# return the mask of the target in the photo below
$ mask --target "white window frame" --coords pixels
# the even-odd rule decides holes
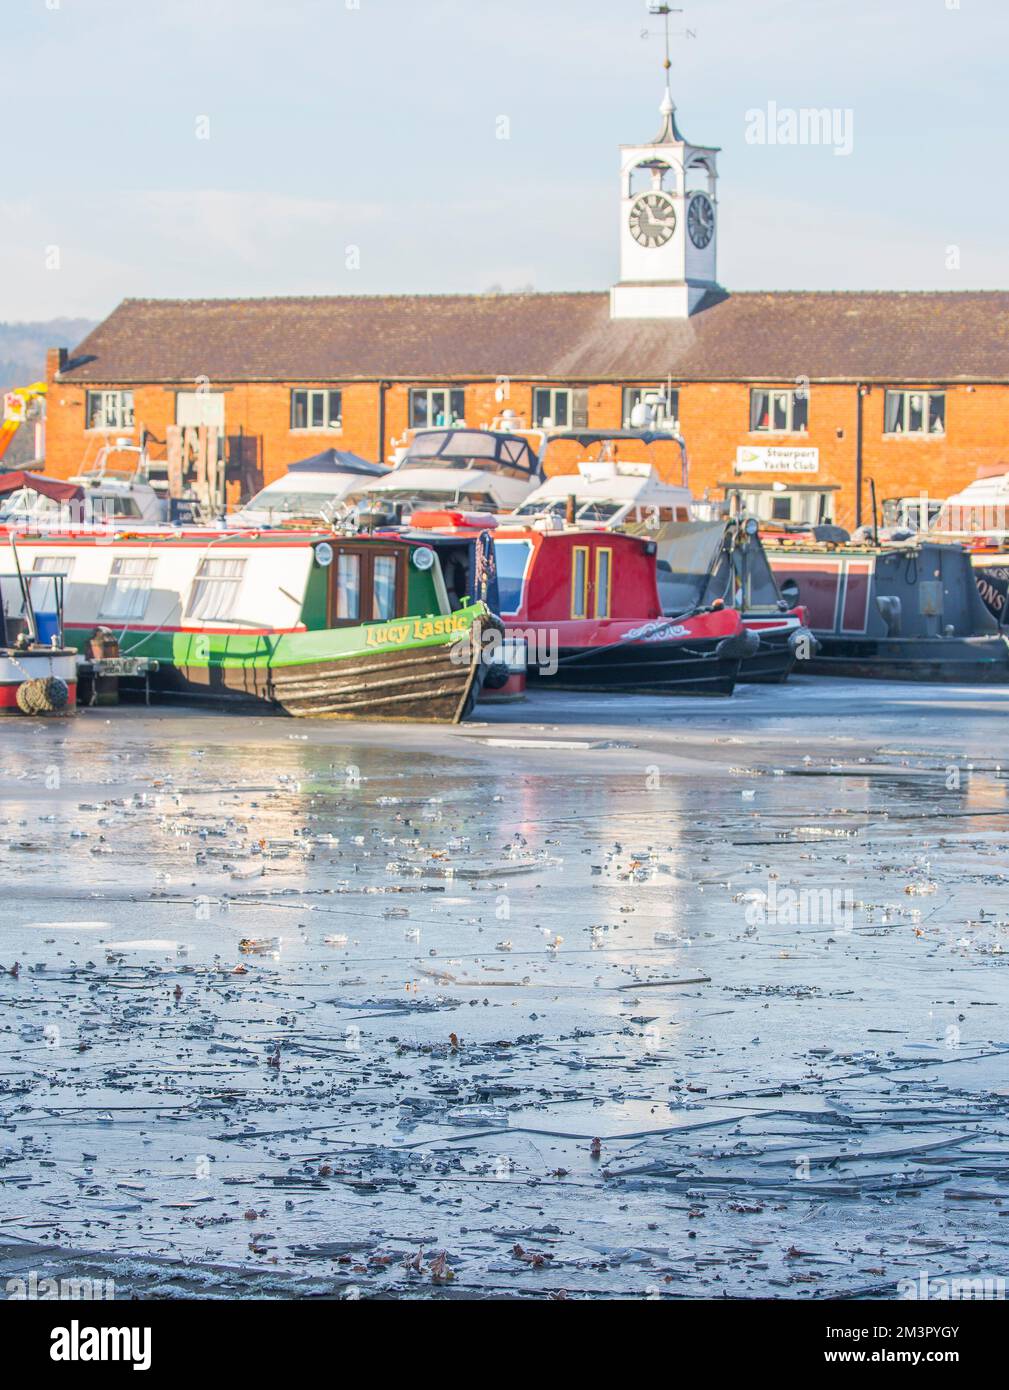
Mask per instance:
[[[749,422],[749,433],[762,435],[775,434],[786,434],[807,435],[809,431],[810,393],[808,389],[802,391],[798,388],[782,388],[771,386],[751,386],[749,400],[750,417]],[[752,422],[753,406],[753,397],[756,392],[766,393],[768,400],[768,426],[755,428]],[[776,402],[785,399],[785,412],[786,424],[782,427],[775,426],[773,422]],[[806,424],[797,428],[794,423],[796,400],[801,400],[805,403],[806,413]]]
[[[556,428],[568,429],[572,427],[573,399],[573,388],[534,386],[532,394],[532,422],[534,428],[543,428],[543,420],[550,419]],[[557,403],[562,397],[565,401],[566,417],[564,424],[557,423]],[[537,399],[542,394],[548,394],[550,404],[547,412],[537,410]]]
[[[85,408],[86,414],[85,429],[89,432],[102,433],[114,430],[133,430],[135,417],[134,402],[134,394],[132,390],[90,390],[86,392]],[[103,424],[92,424],[93,405],[95,398],[100,398]]]
[[[184,621],[196,620],[202,622],[231,622],[246,573],[246,556],[204,556],[199,562],[188,596],[184,617]],[[238,567],[235,573],[220,573],[215,567],[222,565],[234,565]],[[215,587],[219,590],[216,603],[212,603],[211,596]],[[220,589],[221,585],[228,585],[228,589]],[[208,596],[204,602],[204,589]],[[222,601],[227,595],[227,602]]]
[[[343,393],[340,387],[314,387],[312,388],[292,388],[290,399],[290,429],[292,433],[305,434],[328,434],[341,433],[343,428]],[[305,417],[307,423],[303,426],[294,424],[296,397],[305,396]],[[317,398],[321,398],[323,423],[318,425],[312,423],[314,413],[313,403]],[[332,410],[334,395],[337,399],[338,409],[335,417]]]
[[[661,419],[655,423],[678,426],[679,416],[679,388],[662,385],[628,386],[622,387],[622,410],[623,428],[628,429],[632,428],[631,421],[633,411],[636,405],[650,395],[658,396],[663,405],[663,413]],[[667,409],[671,404],[673,409]]]
[[[157,562],[156,558],[131,556],[113,557],[108,579],[99,605],[98,618],[116,622],[129,622],[146,616]],[[137,595],[136,601],[131,600],[125,612],[109,612],[109,600],[113,592]],[[120,566],[137,566],[141,568],[123,573]]]
[[[75,557],[63,555],[36,555],[33,560],[32,570],[27,577],[33,606],[37,611],[49,611],[50,606],[55,606],[55,586],[47,586],[44,582],[37,587],[31,584],[31,580],[48,575],[58,575],[64,578],[63,595],[65,605],[66,598],[67,581],[74,567]],[[22,603],[22,617],[26,606]],[[47,596],[40,599],[40,593]]]
[[[946,437],[946,389],[913,388],[886,388],[884,395],[884,410],[883,433],[885,437],[894,438],[929,439],[941,439]],[[911,408],[911,397],[922,397],[922,414],[923,428],[919,430],[909,430],[906,426]],[[902,427],[895,430],[887,428],[888,401],[891,396],[901,396],[900,422]],[[942,419],[943,427],[941,431],[932,431],[927,427],[931,410],[931,402],[933,398],[942,399]]]
[[[445,386],[441,387],[413,387],[409,389],[408,406],[408,419],[410,428],[424,429],[439,428],[450,428],[465,421],[465,388],[457,386]],[[434,418],[436,413],[433,407],[433,398],[437,396],[446,396],[447,414],[451,417],[442,425],[435,424]],[[414,423],[414,402],[421,397],[425,398],[427,411],[427,423],[418,425]],[[461,397],[463,409],[460,415],[454,414],[452,396]]]
[[[183,427],[214,426],[223,434],[225,426],[225,416],[226,398],[224,391],[218,392],[198,390],[190,392],[177,391],[175,402],[175,423]]]

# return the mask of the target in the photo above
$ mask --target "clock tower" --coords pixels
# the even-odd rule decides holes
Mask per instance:
[[[650,144],[621,147],[620,249],[620,282],[611,289],[611,317],[615,319],[688,318],[708,291],[716,288],[717,207],[717,148],[692,145],[680,133],[669,88],[667,56],[667,84],[660,110],[663,125]]]

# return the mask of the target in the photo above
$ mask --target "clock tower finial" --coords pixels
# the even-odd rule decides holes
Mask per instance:
[[[682,12],[664,3],[648,5],[650,12],[665,18],[665,90],[660,110],[663,120],[661,129],[649,144],[621,147],[621,183],[620,282],[611,289],[611,317],[621,319],[686,319],[709,291],[718,289],[716,274],[716,227],[717,147],[692,146],[679,131],[670,87],[669,14]]]
[[[676,108],[671,95],[670,84],[670,75],[671,65],[669,42],[669,14],[674,13],[681,14],[682,10],[674,10],[667,4],[648,4],[649,12],[657,15],[662,14],[664,21],[664,35],[665,51],[663,65],[665,76],[665,87],[664,96],[659,109],[663,119],[663,124],[652,144],[672,143],[683,139],[677,127],[675,116]]]

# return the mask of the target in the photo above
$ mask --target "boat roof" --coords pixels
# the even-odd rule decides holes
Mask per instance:
[[[168,548],[201,545],[219,552],[238,546],[285,547],[314,546],[324,541],[334,544],[344,542],[356,545],[388,541],[391,537],[364,532],[345,534],[322,527],[310,529],[186,527],[145,525],[125,527],[110,533],[109,528],[75,528],[62,531],[51,528],[26,533],[21,527],[0,524],[0,536],[13,532],[19,545],[50,544],[64,548],[70,545],[144,545]],[[401,538],[407,544],[421,543],[408,536]]]
[[[8,495],[23,488],[27,488],[42,496],[58,502],[80,500],[84,495],[83,488],[75,483],[51,478],[25,471],[19,470],[0,475],[0,496]]]
[[[389,471],[385,465],[372,462],[350,451],[341,450],[331,447],[311,456],[288,465],[287,474],[360,474],[374,476],[382,476]],[[277,478],[271,486],[284,480]]]
[[[424,460],[436,464],[438,460],[467,460],[479,466],[480,461],[522,469],[535,476],[540,472],[540,461],[527,439],[517,433],[466,428],[437,428],[418,431],[411,440],[407,452],[396,468],[415,467],[414,460]]]
[[[668,502],[689,503],[691,496],[689,489],[662,480],[653,466],[647,463],[612,460],[580,461],[577,474],[556,474],[547,479],[521,503],[527,514],[531,504],[541,501],[545,502],[574,495],[579,502],[602,501],[656,503]]]
[[[960,492],[947,498],[946,505],[971,505],[988,501],[1005,501],[1009,494],[1009,472],[977,480],[969,484]],[[909,499],[915,501],[919,499]]]
[[[585,447],[593,443],[612,440],[635,440],[647,445],[659,442],[667,442],[682,443],[681,434],[671,430],[644,430],[622,429],[594,431],[575,429],[569,430],[551,430],[548,442],[563,441],[574,441]]]

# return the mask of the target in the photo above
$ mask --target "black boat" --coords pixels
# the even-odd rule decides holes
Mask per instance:
[[[768,546],[767,554],[775,578],[787,603],[802,603],[819,646],[806,667],[811,673],[901,680],[964,683],[1006,683],[1009,679],[1009,641],[979,597],[969,555],[962,546],[913,537],[904,542],[889,544],[822,543],[784,538]]]

